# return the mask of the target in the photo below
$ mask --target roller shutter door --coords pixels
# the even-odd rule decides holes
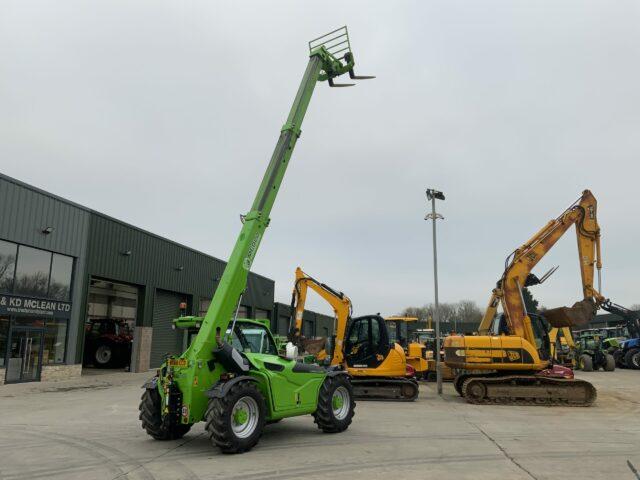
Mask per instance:
[[[182,353],[182,344],[183,330],[172,330],[172,320],[180,316],[180,303],[186,301],[185,296],[171,292],[161,290],[157,290],[155,296],[153,311],[153,328],[152,343],[150,365],[153,368],[159,367],[168,352],[176,354]]]

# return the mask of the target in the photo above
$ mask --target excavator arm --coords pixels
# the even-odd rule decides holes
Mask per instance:
[[[584,299],[570,308],[562,307],[545,311],[545,317],[553,327],[565,327],[584,323],[589,320],[605,299],[594,286],[594,267],[600,272],[601,267],[600,244],[600,229],[597,222],[597,201],[589,190],[585,190],[580,198],[559,216],[551,221],[507,258],[505,272],[494,290],[479,329],[480,333],[487,332],[496,313],[498,305],[502,304],[510,334],[522,337],[533,343],[535,339],[530,319],[527,313],[522,292],[523,288],[541,283],[556,270],[551,270],[540,279],[530,272],[572,226],[576,227],[578,249]]]
[[[327,285],[316,280],[306,274],[298,267],[295,276],[296,278],[292,295],[291,308],[292,313],[290,323],[289,339],[296,345],[304,347],[302,333],[302,325],[304,312],[308,289],[310,288],[328,303],[334,310],[335,323],[334,327],[335,343],[331,359],[331,365],[341,365],[344,359],[343,346],[347,325],[352,313],[352,305],[350,299],[344,294],[331,288]]]

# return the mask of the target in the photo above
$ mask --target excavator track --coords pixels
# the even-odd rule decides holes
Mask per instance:
[[[592,384],[583,380],[557,378],[532,375],[509,375],[505,376],[471,376],[463,381],[461,388],[461,394],[469,403],[479,404],[569,406],[584,407],[592,405],[597,396],[597,391]]]
[[[418,397],[419,389],[417,381],[413,379],[399,377],[393,378],[362,378],[352,377],[351,380],[353,387],[355,399],[364,400],[380,400],[403,401],[413,401]]]

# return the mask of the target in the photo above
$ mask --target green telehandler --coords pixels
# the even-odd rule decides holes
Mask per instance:
[[[322,432],[332,433],[345,431],[352,421],[355,405],[351,383],[347,373],[339,369],[328,369],[315,365],[305,364],[278,354],[271,332],[263,322],[237,319],[237,313],[247,282],[247,277],[265,230],[269,224],[269,216],[297,140],[305,113],[317,82],[326,81],[331,87],[346,87],[354,84],[336,84],[334,79],[347,73],[351,79],[365,79],[374,77],[356,76],[353,71],[355,63],[346,26],[309,41],[309,61],[301,83],[250,211],[241,218],[243,225],[210,306],[194,339],[181,356],[168,356],[154,377],[145,384],[139,409],[142,428],[156,440],[178,439],[185,435],[195,423],[204,421],[212,443],[226,453],[246,452],[256,445],[266,424],[288,417],[311,414]],[[256,336],[264,340],[255,343]]]

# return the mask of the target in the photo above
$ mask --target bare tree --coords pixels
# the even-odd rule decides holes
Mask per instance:
[[[457,303],[457,318],[461,321],[467,323],[479,323],[482,318],[483,314],[482,310],[478,306],[475,302],[468,300],[463,300]]]
[[[10,289],[13,283],[13,279],[15,263],[15,255],[0,255],[0,290],[6,291],[6,290]]]
[[[456,303],[446,302],[439,303],[439,314],[441,323],[446,325],[445,330],[456,330],[460,323],[466,324],[466,325],[479,323],[482,316],[482,312],[475,302],[468,300],[464,300]],[[434,313],[435,307],[432,302],[421,307],[407,307],[400,313],[404,316],[413,316],[424,322],[434,318]]]

